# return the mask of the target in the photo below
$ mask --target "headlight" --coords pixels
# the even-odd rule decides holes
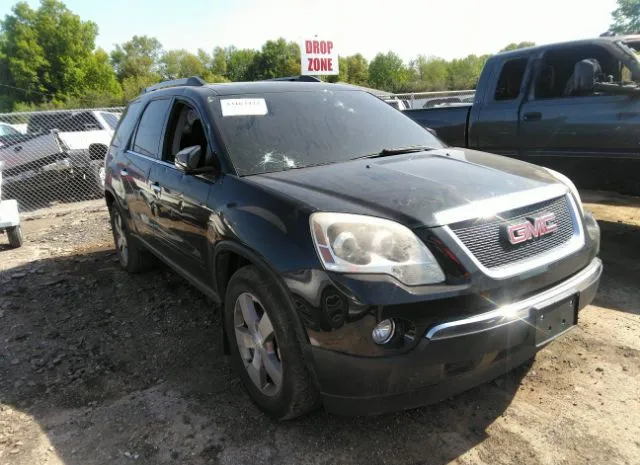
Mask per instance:
[[[443,282],[446,277],[431,252],[408,228],[392,221],[379,218],[352,214],[319,212],[312,214],[310,219],[312,236],[320,259],[325,269],[338,272],[350,273],[387,274],[408,285],[417,285]]]
[[[584,214],[584,211],[581,199],[578,191],[574,183],[567,177],[563,174],[549,168],[544,168],[554,177],[569,188],[582,214]]]

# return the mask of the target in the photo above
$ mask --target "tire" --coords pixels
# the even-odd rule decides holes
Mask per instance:
[[[22,231],[20,226],[16,226],[7,229],[7,234],[9,242],[10,247],[14,248],[18,248],[22,246],[24,241]]]
[[[155,263],[155,257],[139,243],[139,241],[130,234],[128,225],[120,209],[112,203],[109,208],[113,237],[117,256],[121,267],[130,273],[138,273],[151,269]]]
[[[292,419],[311,411],[319,405],[319,395],[306,364],[294,327],[293,314],[280,294],[276,285],[255,266],[246,266],[237,271],[232,277],[227,288],[224,305],[224,320],[232,362],[253,402],[268,415],[278,420]]]
[[[84,187],[89,189],[89,195],[93,198],[102,198],[105,194],[105,177],[106,173],[105,168],[104,161],[100,160],[101,161],[91,161],[84,177],[84,180],[88,183],[88,187]]]

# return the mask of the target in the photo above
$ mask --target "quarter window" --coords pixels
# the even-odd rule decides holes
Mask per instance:
[[[135,101],[126,108],[116,127],[114,137],[111,144],[115,147],[119,147],[120,145],[127,144],[130,138],[131,134],[139,115],[141,109],[141,105],[139,101]]]
[[[161,138],[170,103],[167,98],[162,100],[153,100],[145,109],[140,120],[133,145],[133,150],[139,154],[155,158],[159,158],[159,151],[161,142]]]

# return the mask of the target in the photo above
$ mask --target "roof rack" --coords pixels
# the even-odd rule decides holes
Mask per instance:
[[[301,76],[296,76],[280,77],[276,78],[266,79],[266,81],[280,81],[303,82],[322,82],[320,79],[314,76],[304,75],[299,75]]]
[[[145,88],[145,93],[165,88],[173,87],[178,86],[190,86],[197,87],[205,85],[206,83],[203,79],[197,76],[193,76],[187,78],[172,80],[164,81],[149,87]]]

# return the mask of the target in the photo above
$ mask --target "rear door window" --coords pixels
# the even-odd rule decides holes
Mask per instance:
[[[160,159],[161,140],[171,101],[169,99],[153,100],[145,109],[140,120],[135,136],[132,150],[142,155]]]
[[[519,96],[522,83],[528,62],[528,58],[518,58],[505,62],[497,83],[494,99],[497,101],[511,100],[515,99]]]

